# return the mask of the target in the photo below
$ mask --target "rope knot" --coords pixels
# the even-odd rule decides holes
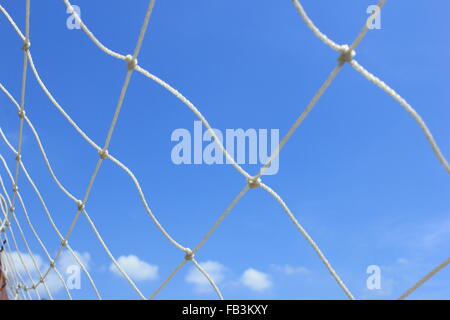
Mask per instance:
[[[10,224],[9,220],[5,220],[4,226],[2,227],[1,232],[5,233],[7,228],[9,228]]]
[[[189,261],[193,259],[194,258],[194,254],[190,248],[186,248],[185,251],[186,255],[185,253],[185,260],[188,260]]]
[[[76,202],[78,210],[79,211],[83,211],[84,209],[84,204],[82,200],[77,200]]]
[[[101,150],[98,152],[101,159],[104,160],[107,158],[108,158],[109,155],[108,150]]]
[[[24,40],[22,48],[22,50],[27,51],[28,51],[31,45],[30,41],[27,39],[25,40]]]
[[[21,119],[25,118],[25,114],[26,114],[25,110],[22,109],[18,111],[18,115]]]
[[[53,268],[55,268],[56,263],[55,262],[53,259],[51,263],[50,262],[50,267]]]
[[[15,207],[13,206],[11,206],[9,210],[10,210],[11,214],[12,213],[15,211]],[[8,221],[5,223],[10,223]]]
[[[18,153],[17,152],[15,159],[16,161],[20,162],[21,160],[21,155]]]
[[[61,242],[61,246],[64,247],[65,247],[69,244],[68,243],[67,239],[63,239]]]
[[[15,183],[13,186],[13,192],[16,193],[18,192],[18,187]]]
[[[356,53],[350,46],[346,45],[342,45],[340,49],[341,54],[338,59],[338,60],[340,64],[344,64],[346,62],[351,62],[356,54]]]
[[[135,69],[138,64],[137,58],[135,58],[131,55],[127,55],[125,58],[126,63],[127,61],[127,66],[128,70],[132,70]]]
[[[251,177],[247,179],[247,183],[250,189],[253,189],[259,187],[261,183],[261,179],[259,177],[257,178]]]

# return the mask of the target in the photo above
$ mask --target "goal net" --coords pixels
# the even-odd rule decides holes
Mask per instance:
[[[1,141],[0,202],[1,212],[0,299],[181,298],[190,294],[182,289],[163,294],[172,285],[183,288],[179,274],[186,271],[185,281],[196,286],[197,293],[208,292],[227,299],[226,291],[233,297],[254,297],[273,287],[274,277],[258,269],[259,262],[284,275],[313,276],[311,270],[321,270],[320,279],[312,286],[320,292],[325,273],[335,282],[323,285],[334,293],[330,297],[355,299],[359,297],[352,288],[361,286],[344,265],[359,248],[362,244],[344,236],[353,227],[346,222],[365,223],[355,215],[350,218],[322,217],[334,222],[342,234],[338,236],[328,223],[322,226],[318,211],[313,215],[302,209],[298,202],[314,210],[314,206],[306,200],[311,190],[322,193],[317,183],[309,190],[295,188],[302,175],[315,181],[319,177],[304,171],[297,176],[298,162],[312,163],[298,151],[285,147],[303,135],[297,130],[325,98],[332,84],[339,85],[339,75],[369,80],[371,87],[358,82],[349,96],[365,90],[365,100],[371,100],[371,94],[403,108],[411,121],[419,133],[413,143],[428,144],[423,150],[434,156],[430,169],[441,185],[443,172],[450,173],[450,166],[427,125],[414,107],[393,88],[359,62],[356,52],[382,16],[390,7],[382,0],[354,21],[365,21],[353,41],[343,44],[333,38],[333,27],[324,28],[305,10],[318,2],[293,0],[279,8],[289,22],[276,20],[283,27],[274,35],[260,22],[264,39],[269,37],[275,48],[286,52],[286,61],[277,60],[284,73],[291,68],[284,64],[298,63],[310,79],[302,80],[310,95],[298,91],[297,79],[276,79],[282,73],[254,57],[248,59],[260,65],[257,90],[249,86],[243,89],[247,96],[233,97],[242,103],[228,108],[227,94],[233,95],[240,72],[246,75],[245,64],[238,69],[221,66],[221,59],[237,63],[243,44],[239,39],[258,44],[243,21],[254,22],[253,12],[247,12],[242,20],[230,13],[230,24],[243,23],[239,28],[218,26],[225,17],[220,5],[215,4],[216,13],[192,12],[171,23],[179,32],[167,31],[158,16],[156,0],[124,2],[113,14],[108,6],[117,6],[119,1],[105,1],[97,21],[83,9],[82,3],[25,0],[0,2],[3,66],[0,75]],[[262,126],[271,126],[270,120],[283,125],[281,140],[257,170],[237,159],[227,146],[217,126],[244,126],[243,120],[256,119],[261,114]],[[168,161],[170,132],[179,126],[191,127],[185,119],[201,121],[202,129],[228,166],[180,166]],[[402,291],[398,298],[406,298],[450,263],[450,258],[444,256],[444,261],[431,269],[425,264]],[[287,28],[294,34],[302,32],[297,41],[317,46],[318,56],[301,46],[306,55],[299,59],[290,57],[289,42],[278,48]],[[326,184],[332,179],[332,159],[320,159],[311,167],[323,172],[321,183]],[[288,253],[290,261],[315,259],[308,268],[270,262],[269,258]],[[166,43],[172,56],[161,56],[146,35],[154,20],[158,27],[154,32],[155,42]],[[286,170],[272,177],[266,173],[282,153],[285,157]],[[347,119],[329,119],[305,130],[305,136],[314,139],[314,131]],[[191,46],[181,39],[185,34],[195,46],[204,45],[205,57],[190,56]],[[221,44],[214,34],[218,29],[235,37],[236,43]],[[306,99],[305,107],[282,111],[290,102],[287,93],[294,99]],[[189,21],[208,36],[197,39],[185,29]],[[252,103],[251,95],[261,95],[272,106],[267,109]],[[357,142],[346,156],[364,162]],[[235,268],[247,269],[240,276],[225,266],[227,259],[235,261]],[[225,80],[231,88],[216,88],[227,69],[234,74]],[[443,200],[449,185],[425,201]],[[114,25],[123,10],[133,18],[122,24]],[[195,82],[212,85],[198,96]],[[262,18],[269,26],[277,12],[272,10]],[[42,46],[33,36],[35,31],[49,42]],[[381,133],[386,140],[397,132],[392,124],[390,133]],[[158,38],[157,30],[166,31],[171,38]],[[158,69],[158,61],[169,60],[166,69]],[[184,78],[177,78],[183,67],[191,73]],[[248,288],[248,295],[237,293],[239,285]],[[8,57],[20,55],[21,67]],[[417,109],[427,109],[427,116],[434,112],[430,104]],[[207,52],[227,52],[217,59]],[[275,220],[270,220],[271,211],[282,212]],[[363,141],[358,132],[352,132],[354,141]],[[205,39],[217,46],[216,51],[204,44]],[[224,274],[234,274],[234,280],[224,281]],[[160,5],[169,12],[170,0]],[[291,24],[290,13],[301,23]],[[401,161],[408,162],[416,155],[407,155]],[[373,122],[381,123],[385,120],[380,114]],[[339,170],[354,170],[343,163]],[[209,68],[211,75],[207,80],[203,72]],[[307,67],[317,62],[318,71]],[[427,89],[417,95],[432,95]],[[128,28],[141,29],[130,35]],[[400,156],[400,145],[392,155]],[[404,163],[406,169],[418,164]],[[203,14],[203,22],[193,21]],[[63,27],[60,17],[68,18]],[[449,233],[444,227],[439,236]],[[364,49],[364,54],[370,57],[371,51]],[[326,20],[315,12],[321,23]],[[219,14],[217,24],[212,14]],[[333,92],[333,99],[343,98]],[[303,293],[296,298],[310,298]],[[367,277],[364,266],[361,278]],[[385,47],[391,55],[395,49]],[[269,93],[279,97],[270,100]],[[108,43],[118,44],[118,50]],[[414,68],[421,68],[418,60]]]

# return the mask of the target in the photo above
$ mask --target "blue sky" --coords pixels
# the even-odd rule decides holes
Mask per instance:
[[[356,298],[377,299],[396,298],[428,271],[448,257],[450,246],[450,177],[438,161],[417,124],[402,107],[347,64],[281,153],[279,173],[263,178],[283,199],[321,248]],[[283,137],[336,64],[337,54],[317,39],[305,25],[290,1],[156,1],[138,63],[175,87],[195,104],[215,129],[278,129]],[[192,130],[196,116],[182,103],[157,84],[135,72],[130,85],[109,150],[137,175],[150,206],[164,227],[179,243],[193,249],[245,184],[245,179],[230,165],[175,165],[169,156],[175,144],[169,139],[176,128]],[[274,199],[261,189],[254,189],[245,195],[195,258],[209,267],[226,299],[342,299],[346,297]],[[358,48],[356,60],[399,92],[424,118],[445,155],[450,157],[450,93],[448,86],[450,47],[446,41],[450,28],[447,17],[450,3],[444,0],[414,2],[388,1],[382,12],[382,30],[371,30]],[[104,142],[126,73],[126,64],[101,52],[81,30],[69,30],[66,26],[67,13],[63,1],[31,1],[31,53],[41,77],[63,108],[98,145]],[[129,177],[110,161],[104,161],[86,208],[115,257],[137,256],[136,284],[149,297],[183,258],[183,254],[160,234],[144,209]],[[79,198],[83,196],[99,155],[70,126],[43,93],[30,71],[26,90],[26,112],[40,134],[54,170],[64,185]],[[83,20],[105,45],[124,55],[133,52],[148,0],[133,0],[133,6],[117,0],[77,0]],[[323,32],[340,44],[351,43],[367,19],[366,8],[376,1],[351,0],[341,1],[302,1],[310,17]],[[89,269],[104,298],[138,299],[126,281],[110,271],[110,262],[84,218],[80,219],[69,242],[88,261]],[[65,233],[76,211],[74,203],[58,189],[49,174],[30,129],[24,128],[23,162],[43,194],[59,228]],[[22,61],[21,40],[2,15],[0,29],[3,44],[0,56],[0,81],[19,101]],[[215,299],[187,264],[157,297],[161,299]],[[19,185],[34,225],[51,253],[56,253],[59,242],[29,184],[21,173]],[[450,271],[445,269],[410,297],[418,299],[450,299]],[[14,105],[2,94],[0,98],[0,127],[16,146],[19,123]],[[366,290],[366,267],[377,264],[382,269],[382,290]],[[25,1],[4,0],[0,2],[24,30]],[[17,212],[33,251],[48,263],[27,226],[21,210]],[[82,278],[82,289],[72,292],[75,298],[95,298],[87,280]],[[1,142],[0,151],[14,169],[14,156]],[[243,165],[252,174],[257,173],[259,165]],[[3,167],[0,175],[9,183]],[[65,298],[62,290],[55,297]]]

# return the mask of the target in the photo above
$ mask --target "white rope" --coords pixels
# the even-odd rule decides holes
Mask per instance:
[[[9,284],[13,292],[17,290],[14,288],[19,288],[19,285],[24,283],[23,280],[17,270],[15,263],[11,262],[10,257],[12,256],[11,251],[6,233],[6,227],[3,227],[0,231],[2,244],[6,244],[3,247],[4,249],[3,253],[6,260],[2,260],[3,265],[7,264],[7,269],[13,277],[7,280],[13,280],[13,282]],[[0,192],[0,207],[2,212],[5,217],[7,216],[8,206],[5,199]],[[20,290],[23,299],[27,299],[22,290]]]
[[[28,224],[32,232],[45,254],[51,265],[54,263],[46,247],[43,243],[36,230],[32,223],[25,205],[21,196],[20,192],[16,192],[23,211]],[[72,299],[71,295],[63,278],[58,268],[54,264],[53,268],[67,294],[69,299]],[[14,148],[11,145],[4,134],[0,127],[0,135],[8,146],[15,152]],[[20,164],[27,178],[27,181],[31,179],[28,174],[22,162]],[[1,158],[4,165],[6,165],[4,158],[0,155]],[[24,234],[21,232],[22,236]],[[42,280],[42,273],[41,278]]]
[[[11,214],[16,223],[23,241],[31,258],[33,264],[40,277],[40,282],[42,282],[47,293],[50,299],[53,299],[50,291],[45,281],[42,277],[42,274],[38,266],[17,218],[14,211],[15,205],[15,200],[18,194],[18,180],[19,176],[22,146],[23,136],[23,120],[25,113],[25,96],[27,72],[28,60],[27,52],[30,46],[29,33],[30,35],[30,0],[26,0],[25,29],[25,35],[23,47],[24,53],[22,77],[21,100],[19,115],[20,116],[18,144],[16,156],[15,174],[13,178],[3,157],[0,155],[1,158],[6,170],[13,181],[13,189],[14,193],[10,202],[10,208]],[[14,235],[11,233],[15,245],[20,259],[25,268],[28,275],[30,277],[28,269],[23,262],[20,251],[18,249]],[[33,279],[29,279],[33,282],[33,288],[37,289]],[[36,295],[40,298],[39,291],[35,290]],[[10,219],[7,216],[6,219]]]
[[[191,258],[192,263],[193,263],[198,270],[204,275],[211,285],[218,296],[220,300],[224,300],[223,296],[220,291],[218,287],[214,281],[211,277],[194,258]]]
[[[53,262],[49,253],[43,242],[39,236],[29,217],[28,213],[20,193],[17,195],[26,218],[28,224],[32,232],[46,256],[52,266],[54,271],[63,287],[69,299],[72,300],[72,297],[65,281],[61,273],[57,267]],[[41,277],[42,279],[42,274]]]
[[[286,204],[278,194],[273,190],[269,187],[263,183],[261,183],[261,187],[271,195],[279,203],[290,219],[314,250],[317,254],[322,262],[339,285],[348,297],[353,300],[355,299],[351,292],[349,290],[336,272],[331,265],[328,260],[322,252],[319,247],[307,232],[298,221],[292,213]]]
[[[20,224],[16,216],[14,207],[11,199],[7,196],[7,199],[9,203],[9,207],[12,208],[12,212],[11,216],[12,216],[16,224],[22,239],[24,243],[30,257],[33,265],[39,276],[39,282],[42,282],[47,293],[50,299],[53,299],[51,292],[48,288],[44,278],[34,256],[34,253],[32,252],[24,234]],[[3,156],[0,153],[0,159],[11,181],[14,183],[14,179],[12,174]],[[17,250],[17,255],[18,253],[23,265],[23,262],[20,251],[17,245],[16,246],[16,241],[14,236],[12,233],[12,238]],[[7,195],[4,185],[3,180],[0,176],[0,182],[5,193]],[[37,285],[35,283],[33,279],[31,279],[32,283],[32,288],[35,289]],[[17,197],[15,198],[19,197],[19,190],[13,193]],[[39,297],[39,292],[36,290],[36,293]],[[26,274],[29,274],[28,270]],[[26,270],[28,269],[26,266]]]
[[[2,263],[6,262],[9,265],[7,266],[9,271],[12,276],[13,283],[10,285],[13,291],[19,290],[20,287],[25,287],[24,281],[20,273],[17,271],[16,264],[11,260],[12,256],[12,252],[6,232],[6,228],[5,227],[0,230],[2,236],[1,239],[3,244],[5,244],[3,253],[7,261],[3,260]],[[6,218],[6,213],[8,210],[8,206],[5,199],[1,193],[0,196],[0,201],[2,213]],[[27,291],[28,297],[25,294],[22,289],[20,292],[23,299],[29,299],[29,294]]]
[[[280,153],[282,149],[300,125],[305,119],[317,103],[320,98],[325,92],[337,75],[341,69],[343,65],[339,63],[332,71],[320,88],[314,96],[306,108],[297,119],[291,127],[285,136],[284,136],[274,152],[273,151],[268,161],[264,165],[256,176],[257,177],[262,176],[265,171]]]
[[[165,280],[158,288],[149,298],[149,300],[153,300],[156,296],[172,279],[178,272],[178,271],[189,261],[185,259],[177,266]]]
[[[139,66],[137,66],[136,70],[148,78],[152,80],[161,86],[172,94],[188,107],[198,118],[202,123],[205,127],[212,138],[216,143],[229,162],[229,163],[233,165],[237,171],[247,178],[251,177],[234,159],[228,152],[219,139],[216,134],[212,127],[203,115],[197,108],[194,104],[181,94],[181,93],[166,82],[161,79],[143,68]]]
[[[19,113],[20,120],[19,123],[19,132],[17,152],[15,159],[15,173],[14,177],[13,186],[14,191],[11,202],[11,208],[14,208],[18,185],[19,171],[22,147],[23,135],[23,120],[25,113],[25,99],[26,85],[27,73],[28,59],[27,52],[30,46],[29,36],[30,30],[30,0],[26,0],[26,7],[25,36],[24,43],[22,49],[24,50],[23,67],[22,75],[21,96],[21,101]]]
[[[381,10],[385,4],[387,0],[380,0],[378,4],[377,3],[378,10],[375,10],[364,25],[363,26],[363,27],[354,41],[351,46],[352,50],[356,48],[358,46],[365,36],[369,29],[369,27],[368,27],[378,15]]]
[[[67,242],[73,230],[81,212],[84,212],[86,217],[87,218],[97,237],[110,258],[112,259],[116,267],[131,285],[141,298],[145,299],[145,296],[140,291],[135,284],[114,258],[97,231],[85,209],[85,206],[87,202],[95,180],[99,171],[104,158],[104,152],[100,157],[97,163],[82,201],[78,206],[78,209],[74,219],[65,237],[65,241]],[[128,71],[120,95],[119,100],[117,104],[112,122],[109,128],[108,135],[102,149],[103,152],[107,150],[122,106],[132,73],[136,65],[136,61],[145,33],[154,4],[154,0],[151,0],[149,4],[137,44],[132,58],[128,63]],[[76,11],[73,16],[77,16]],[[59,253],[62,247],[58,252]]]
[[[29,118],[25,114],[25,120],[30,127],[38,143],[40,149],[50,173],[57,184],[64,193],[76,202],[77,200],[59,181],[54,173],[38,134]],[[130,170],[111,155],[107,154],[105,158],[109,157],[121,167],[129,174],[136,186],[143,202],[148,212],[155,220],[167,237],[173,240],[162,227],[153,215],[146,201],[138,181]],[[56,227],[44,203],[43,203],[45,211],[48,215],[53,227],[63,242],[64,238]],[[5,87],[0,84],[0,88],[14,104],[18,107],[18,104]],[[90,223],[101,243],[105,248],[105,244],[100,235],[96,230],[95,226],[89,216],[87,218]],[[41,201],[42,203],[43,200],[34,184],[26,171],[25,167],[22,167],[29,181],[32,185]],[[4,135],[0,127],[0,133],[3,139],[8,146],[14,153],[16,152]],[[113,259],[113,263],[118,267],[119,271],[124,272],[115,259]],[[108,248],[104,249],[111,258],[112,256]],[[175,242],[183,251],[184,247]],[[134,284],[128,276],[126,276],[127,280]],[[83,270],[87,273],[87,270]],[[89,279],[90,275],[88,275]]]
[[[160,79],[144,69],[138,66],[137,65],[136,69],[146,76],[155,81],[161,85],[178,98],[190,108],[199,118],[208,130],[210,130],[210,134],[217,143],[224,154],[227,158],[231,158],[230,162],[235,164],[235,168],[240,172],[247,178],[252,177],[247,173],[238,165],[235,162],[222,145],[216,137],[214,132],[209,124],[203,116],[198,110],[198,109],[176,90],[165,82]],[[332,73],[332,74],[319,91],[311,104],[308,112],[309,112],[337,74],[337,73],[342,66],[341,62],[336,69]],[[87,33],[88,37],[96,39],[95,43],[99,46],[100,49],[104,50],[105,46],[98,41],[93,34],[86,26],[78,16],[76,21],[81,24],[83,30]],[[290,132],[286,138],[281,142],[283,146],[295,130],[299,123],[293,128]],[[338,50],[343,50],[344,46],[340,46]],[[66,5],[70,5],[69,1],[65,0]],[[278,153],[281,148],[280,147],[276,154]],[[214,229],[219,225],[217,224],[213,229]],[[101,149],[106,151],[106,148]],[[98,171],[98,165],[96,169]],[[301,119],[299,122],[303,121]]]
[[[7,201],[7,205],[9,209],[7,214],[6,214],[4,219],[6,220],[5,226],[10,233],[15,248],[16,254],[19,259],[21,265],[22,265],[23,269],[29,280],[35,287],[35,283],[30,271],[26,263],[24,262],[21,251],[17,243],[10,218],[16,216],[13,211],[11,215],[12,208],[11,203],[11,199],[8,195],[2,178],[0,174],[0,185],[2,189]],[[37,295],[38,299],[42,299],[38,291],[34,290],[35,294]],[[19,273],[20,278],[22,283],[24,282]]]
[[[181,268],[185,265],[187,261],[191,261],[193,257],[206,242],[228,214],[245,194],[249,190],[249,186],[247,184],[242,191],[234,198],[232,202],[221,215],[218,219],[213,226],[202,239],[198,245],[196,246],[194,250],[186,249],[186,253],[185,258],[173,271],[150,297],[150,299],[154,299],[159,292],[164,288]],[[214,282],[211,277],[208,276],[207,279],[209,281],[220,298],[223,299],[223,297],[220,293],[220,291],[217,286]],[[207,274],[204,268],[202,274]]]
[[[73,8],[70,2],[66,0],[63,0],[67,7],[70,11],[77,22],[81,27],[83,30],[94,43],[96,45],[104,52],[109,55],[116,58],[123,60],[125,60],[125,56],[122,55],[111,50],[102,44],[90,31],[84,24],[80,18],[77,13]]]
[[[421,117],[411,105],[394,90],[390,87],[383,81],[368,71],[355,60],[349,62],[353,68],[361,74],[368,80],[376,85],[389,95],[403,107],[413,118],[417,122],[431,146],[433,151],[437,157],[440,162],[444,167],[447,172],[450,173],[450,168],[449,164],[446,159],[442,153],[433,136],[431,132],[428,128],[426,124]]]
[[[87,200],[94,181],[100,167],[101,161],[109,157],[107,154],[107,147],[111,138],[113,130],[117,121],[118,115],[123,102],[126,90],[131,76],[131,72],[136,66],[136,58],[142,43],[143,39],[154,3],[154,0],[151,0],[149,6],[133,57],[128,62],[128,71],[124,86],[123,86],[112,124],[111,124],[107,139],[105,143],[105,147],[101,149],[82,131],[58,103],[54,98],[41,79],[32,59],[31,53],[28,50],[28,57],[30,65],[37,80],[43,90],[51,101],[69,122],[81,135],[85,140],[98,150],[101,155],[90,181],[83,201],[78,200],[72,196],[70,197],[78,203],[79,208],[83,208]],[[92,221],[85,210],[78,210],[76,215],[66,236],[62,243],[67,246],[67,241],[75,226],[79,216],[80,212],[84,213],[101,244],[116,266],[122,274],[128,281],[142,298],[144,297],[132,280],[123,270],[113,257],[101,238]],[[52,169],[41,143],[39,141],[39,146],[44,156],[47,165],[53,178],[57,181],[58,186],[69,196],[68,192],[57,179]],[[146,202],[142,195],[137,179],[133,178],[134,181],[138,188],[142,199]],[[2,85],[2,89],[12,101],[14,100],[4,87]],[[37,133],[34,129],[29,121],[28,122],[38,141],[39,139]],[[60,255],[61,251],[64,246],[61,246],[56,255],[55,262]],[[176,245],[184,251],[184,247],[175,242]],[[149,211],[148,204],[145,208]],[[127,170],[129,174],[132,172]],[[130,58],[125,57],[125,60]],[[156,221],[159,226],[161,225]],[[49,272],[50,267],[46,274]]]
[[[135,51],[132,63],[133,68],[130,68],[130,63],[129,61],[127,77],[120,96],[119,101],[112,124],[109,131],[107,141],[105,147],[102,151],[104,155],[112,135],[113,130],[127,89],[132,70],[135,66],[133,64],[140,49],[154,3],[154,0],[150,1],[150,2],[144,22]],[[83,211],[88,219],[89,222],[95,233],[105,250],[121,273],[130,283],[142,298],[144,298],[144,296],[139,290],[131,279],[123,270],[113,257],[103,241],[85,210],[78,210],[74,220],[72,223],[66,236],[62,241],[63,245],[59,249],[54,260],[55,262],[60,255],[62,248],[67,246],[67,241],[75,225],[81,211]],[[33,71],[40,85],[49,98],[63,114],[66,118],[89,143],[98,149],[99,149],[84,133],[70,118],[59,105],[42,82],[32,60],[31,54],[28,51],[28,57]],[[83,209],[100,166],[99,164],[101,160],[105,159],[106,157],[101,156],[93,175],[84,199],[78,207]],[[46,159],[47,165],[51,172],[53,177],[56,178],[51,169],[48,159]],[[48,275],[50,268],[47,271],[46,275]],[[11,98],[12,95],[6,94]],[[78,201],[75,197],[73,200]],[[62,188],[64,190],[68,193],[66,189]],[[3,91],[6,91],[3,86]],[[41,147],[41,152],[44,150]],[[61,187],[63,186],[59,183]]]
[[[398,300],[402,300],[406,298],[427,281],[440,271],[450,264],[450,258],[448,258],[428,273],[421,279],[410,288],[403,294],[398,298]]]
[[[25,38],[25,37],[18,27],[15,22],[11,17],[7,11],[0,5],[0,10],[5,16],[10,23],[18,34],[23,41]]]
[[[313,33],[315,35],[325,44],[327,45],[334,50],[339,51],[341,50],[341,46],[329,38],[318,28],[316,26],[307,14],[302,5],[298,0],[291,0],[301,17],[307,26]]]
[[[60,183],[53,171],[42,144],[38,134],[33,125],[25,114],[25,119],[27,123],[31,129],[46,163],[48,169],[52,177],[55,181],[60,189],[71,199],[76,202],[77,200],[70,192],[66,190],[64,186]],[[62,242],[64,238],[54,222],[52,217],[38,189],[31,178],[26,169],[24,165],[23,161],[21,161],[21,166],[25,174],[27,179],[32,186],[40,201],[53,228]],[[68,250],[87,276],[96,294],[99,299],[101,298],[99,293],[93,281],[91,276],[83,264],[75,254],[69,245],[67,245]],[[0,127],[0,135],[12,152],[16,155],[16,150],[12,147]],[[0,88],[14,104],[19,108],[18,104],[8,91],[0,83]],[[46,273],[46,276],[50,271],[51,265]]]
[[[134,63],[133,68],[134,69],[157,83],[170,92],[192,110],[201,121],[211,135],[212,139],[217,143],[222,152],[230,163],[243,175],[248,178],[249,174],[239,166],[227,151],[206,119],[194,105],[178,91],[167,83],[140,66]],[[136,59],[137,54],[136,53],[132,56],[120,54],[108,48],[99,41],[89,29],[78,15],[74,11],[74,17],[88,37],[104,52],[114,57],[128,62]],[[142,31],[136,48],[140,48],[142,44],[143,34]],[[68,8],[71,8],[71,3],[67,0],[63,0]],[[150,4],[153,8],[154,1]]]

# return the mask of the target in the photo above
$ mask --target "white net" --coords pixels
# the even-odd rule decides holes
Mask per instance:
[[[105,46],[93,33],[81,19],[68,0],[63,1],[81,27],[86,36],[103,52],[113,58],[123,60],[127,66],[127,72],[115,110],[113,119],[108,129],[106,139],[100,146],[78,125],[58,102],[41,78],[33,61],[30,38],[30,0],[24,0],[26,3],[25,28],[20,27],[15,18],[9,14],[6,8],[0,6],[1,11],[23,42],[24,56],[22,78],[22,89],[20,99],[15,99],[4,85],[0,84],[0,89],[17,109],[20,122],[18,144],[13,146],[4,132],[0,130],[1,138],[12,153],[0,157],[7,175],[1,177],[0,201],[2,212],[0,230],[3,243],[2,262],[3,273],[7,276],[5,283],[9,297],[14,299],[53,298],[48,279],[49,275],[54,273],[63,287],[68,299],[72,299],[71,292],[57,264],[63,250],[67,250],[86,275],[97,298],[101,299],[102,295],[97,288],[95,280],[75,250],[68,242],[81,215],[85,217],[92,231],[106,253],[120,273],[128,282],[139,298],[146,299],[154,299],[158,294],[186,264],[192,263],[207,279],[219,298],[223,299],[222,293],[213,279],[195,258],[197,254],[233,208],[250,189],[259,188],[271,195],[279,204],[300,233],[307,241],[347,297],[351,299],[355,298],[316,243],[300,223],[280,196],[270,187],[261,181],[261,176],[279,154],[285,145],[325,92],[343,67],[347,64],[394,99],[413,117],[424,133],[438,159],[446,171],[450,174],[450,167],[424,121],[408,102],[389,86],[358,63],[354,56],[355,50],[368,32],[368,24],[365,24],[351,45],[342,45],[335,42],[322,33],[309,17],[298,0],[292,0],[294,6],[307,26],[317,38],[339,54],[337,64],[304,110],[292,125],[276,150],[257,175],[252,176],[237,163],[227,151],[201,111],[177,90],[144,68],[137,60],[151,16],[155,1],[151,0],[145,13],[145,17],[133,53],[129,55],[118,53]],[[187,106],[202,122],[225,156],[239,173],[246,179],[247,183],[223,212],[215,223],[194,248],[190,249],[181,244],[169,234],[151,210],[138,179],[130,169],[108,151],[130,81],[133,72],[137,72],[161,86]],[[125,172],[134,185],[146,211],[165,239],[182,252],[183,259],[155,291],[150,294],[142,291],[119,263],[100,234],[88,212],[88,202],[95,180],[104,161],[109,161]],[[86,143],[98,152],[99,157],[88,184],[85,188],[82,197],[78,197],[62,184],[54,170],[42,141],[30,118],[26,115],[27,103],[25,104],[27,76],[30,70],[40,87],[51,102]],[[35,183],[21,158],[23,150],[23,129],[28,126],[37,142],[42,157],[55,184],[67,197],[73,201],[75,214],[68,230],[63,231],[57,225],[40,189]],[[59,248],[53,256],[47,248],[34,226],[19,188],[26,180],[38,198],[53,230],[60,240]],[[33,235],[46,258],[46,268],[41,268],[43,262],[36,259],[17,217],[19,207]],[[400,299],[405,298],[438,272],[450,263],[448,258],[401,295]],[[26,257],[22,255],[18,243],[19,238],[23,241],[27,253]],[[15,157],[15,168],[9,169],[7,162],[8,157]],[[377,6],[381,9],[387,1],[381,0]],[[378,13],[376,10],[369,19],[375,19]],[[7,184],[13,185],[12,190],[8,190]],[[25,260],[31,258],[31,263]]]

